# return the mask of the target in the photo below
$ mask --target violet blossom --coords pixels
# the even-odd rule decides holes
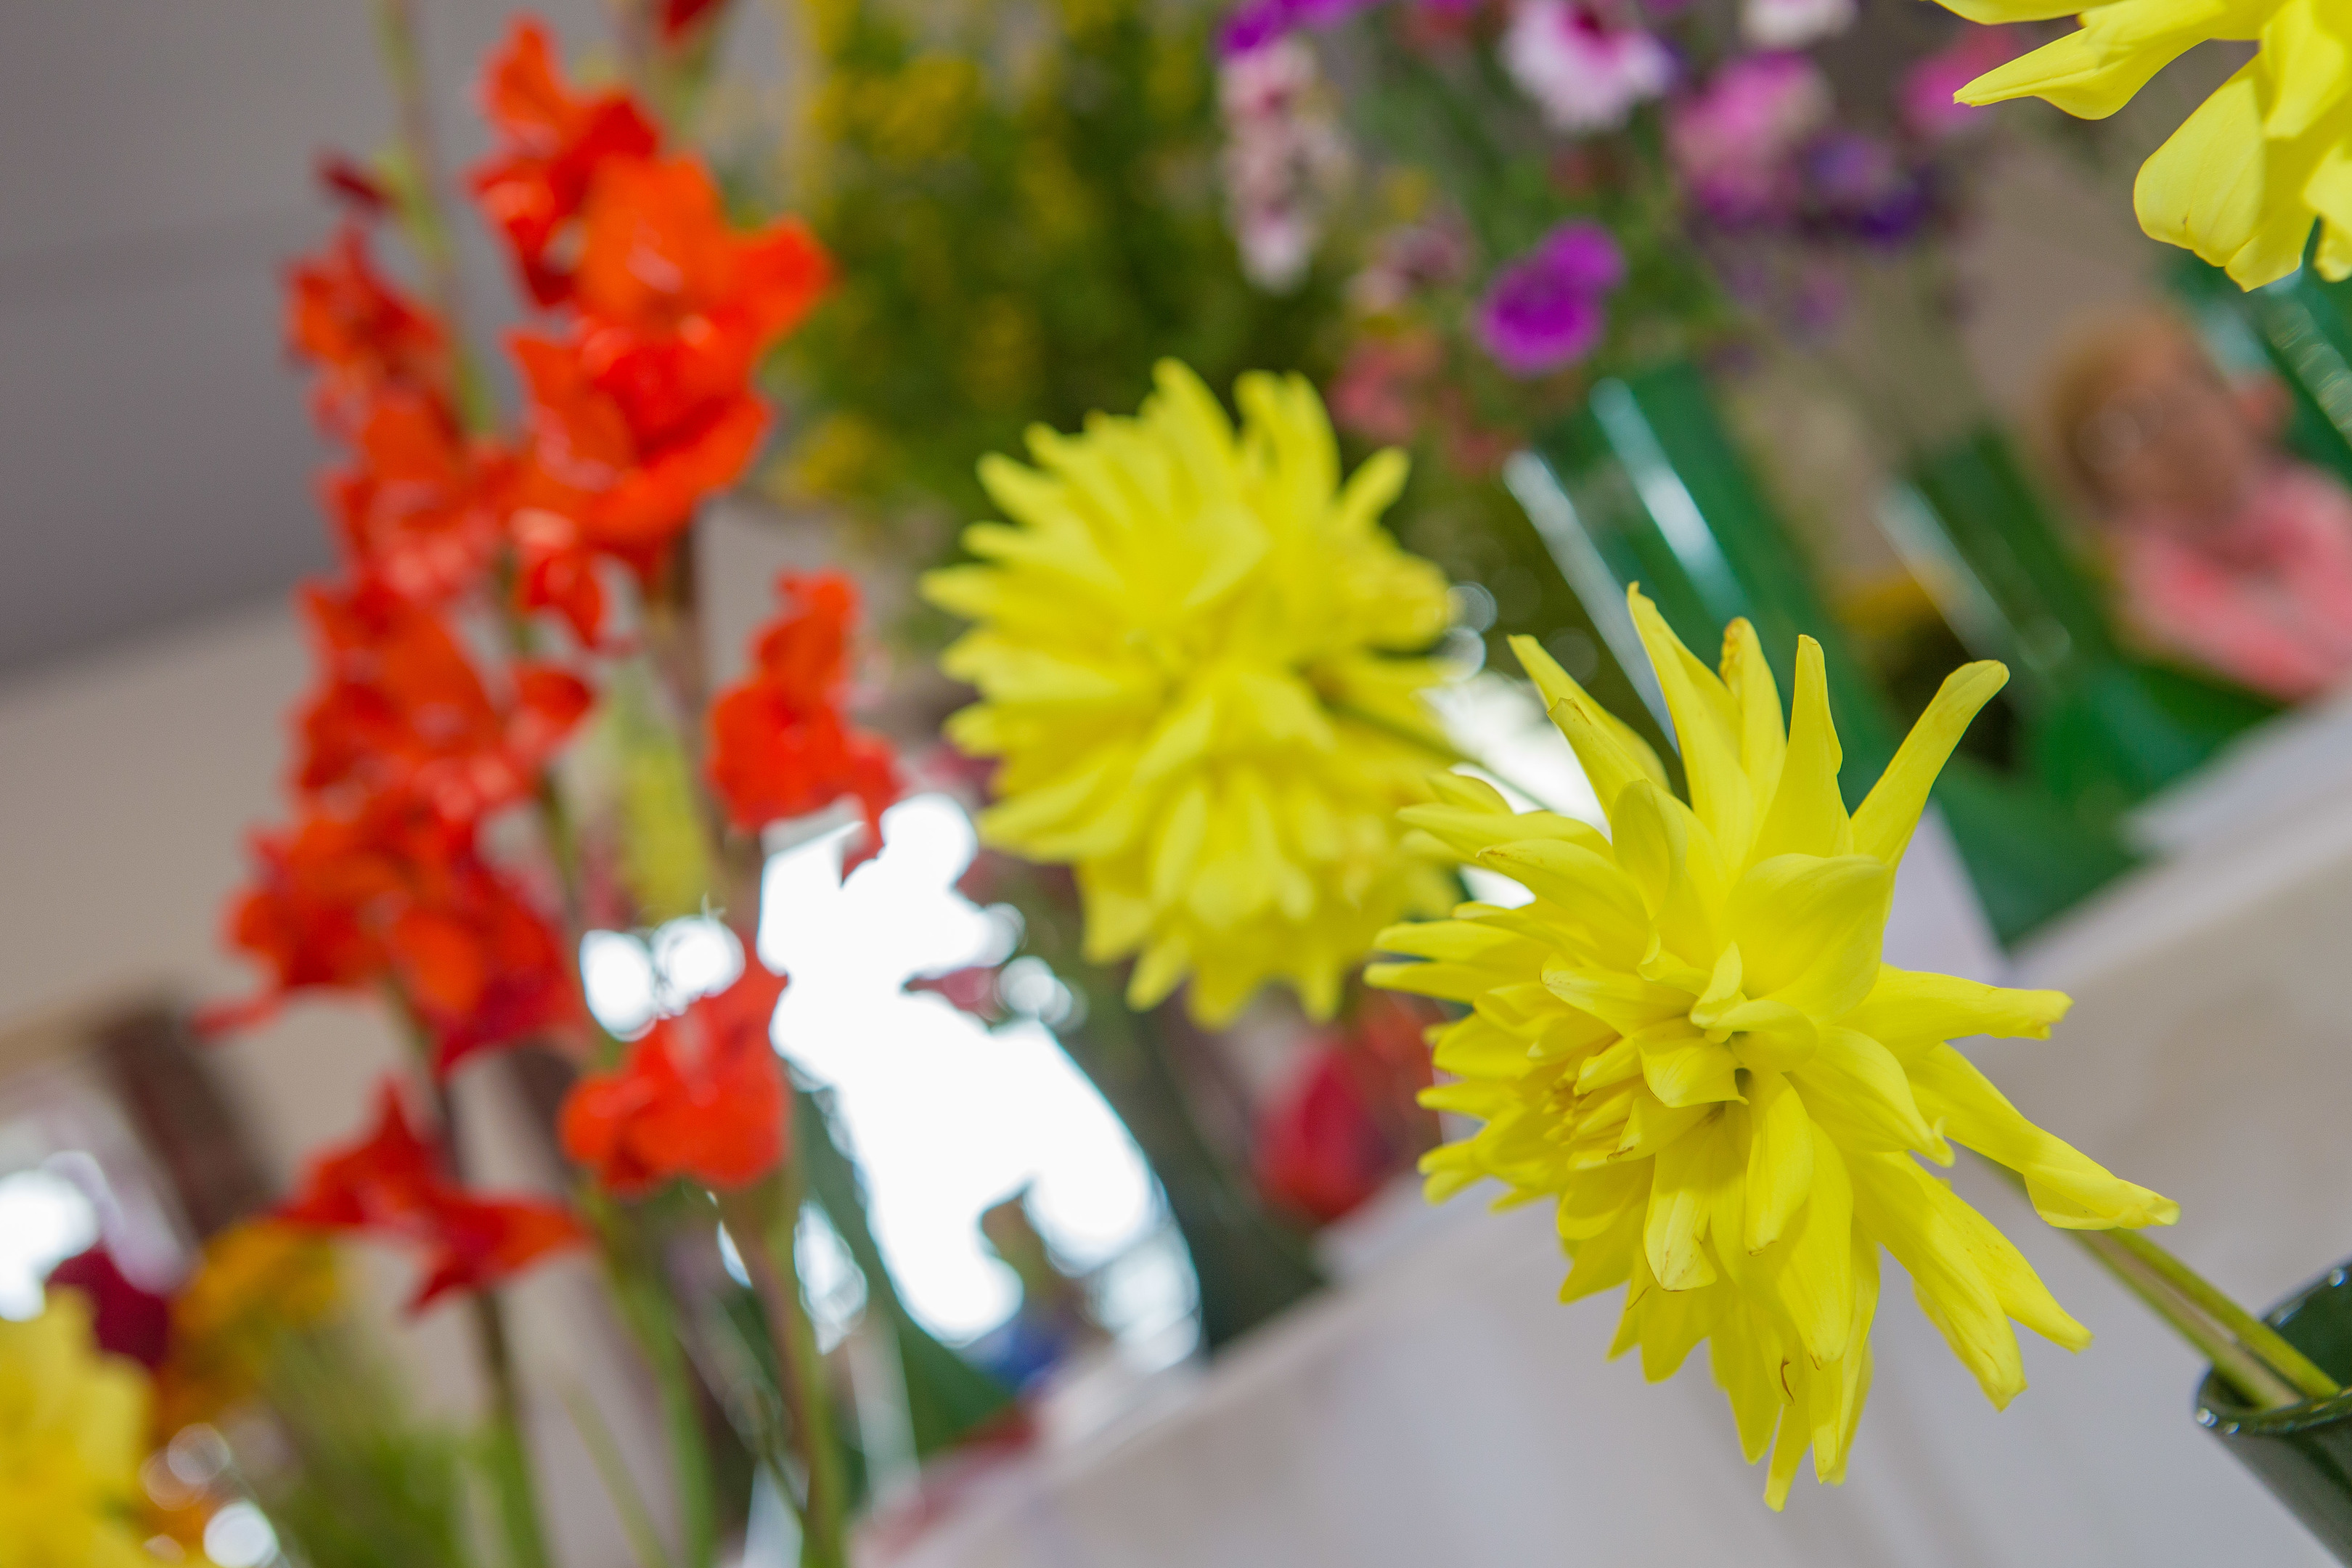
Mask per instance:
[[[1353,160],[1328,100],[1313,52],[1302,42],[1286,35],[1223,60],[1219,67],[1220,100],[1227,137],[1223,161],[1229,217],[1246,277],[1262,288],[1280,293],[1296,287],[1307,275],[1328,209],[1349,178]]]
[[[1507,372],[1523,378],[1542,375],[1585,358],[1599,346],[1606,331],[1605,297],[1622,281],[1626,267],[1621,250],[1606,227],[1589,221],[1570,221],[1555,227],[1529,252],[1498,271],[1475,317],[1476,333],[1491,356]]]
[[[1570,132],[1601,131],[1622,126],[1638,103],[1663,94],[1675,77],[1675,59],[1658,37],[1637,27],[1609,27],[1591,7],[1569,0],[1518,0],[1500,45],[1501,59],[1516,83],[1535,101],[1552,128]]]

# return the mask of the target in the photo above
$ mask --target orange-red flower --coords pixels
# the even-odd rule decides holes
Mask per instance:
[[[754,833],[768,823],[820,811],[847,795],[858,800],[867,826],[866,853],[879,846],[881,813],[896,799],[900,787],[891,750],[882,739],[848,727],[840,711],[847,686],[847,645],[857,614],[856,587],[845,574],[828,572],[806,575],[786,573],[777,583],[786,607],[753,644],[754,668],[745,680],[719,694],[711,710],[710,782],[736,825]]]
[[[359,405],[351,435],[355,461],[326,478],[324,494],[355,569],[404,596],[431,603],[445,602],[483,580],[497,550],[511,462],[496,447],[467,437],[444,400],[406,391],[386,391]]]
[[[330,1149],[312,1162],[297,1194],[277,1209],[278,1217],[294,1225],[380,1236],[423,1248],[428,1272],[406,1309],[416,1313],[447,1292],[495,1287],[553,1252],[587,1240],[586,1231],[564,1208],[541,1200],[477,1198],[446,1176],[438,1152],[409,1122],[396,1083],[388,1079],[380,1086],[378,1124],[362,1139]]]
[[[511,695],[496,700],[441,616],[373,579],[343,590],[310,585],[301,597],[323,669],[323,684],[299,714],[302,753],[296,782],[306,794],[337,800],[401,790],[415,795],[453,821],[468,821],[531,793],[540,770],[593,702],[593,693],[580,679],[552,665],[519,659],[510,663]]]
[[[575,518],[536,503],[535,498],[518,507],[508,521],[516,553],[516,571],[513,590],[516,607],[525,614],[548,609],[562,616],[584,647],[601,647],[607,597],[597,574],[597,554],[588,544]]]
[[[378,397],[390,393],[411,393],[447,408],[451,381],[450,344],[438,319],[378,274],[370,257],[365,232],[356,224],[345,223],[322,254],[297,262],[289,272],[289,337],[292,349],[321,372],[315,402],[321,422],[338,432],[355,432]]]
[[[506,235],[530,291],[541,306],[553,306],[570,298],[577,242],[574,226],[598,172],[612,160],[648,158],[657,151],[660,137],[652,121],[625,92],[579,93],[559,74],[546,27],[534,17],[519,18],[503,47],[492,55],[484,85],[485,108],[501,144],[472,174],[472,184],[488,218]]]
[[[362,990],[389,983],[406,1002],[435,1044],[436,1068],[446,1071],[470,1054],[577,1025],[583,1010],[561,938],[505,878],[478,858],[469,825],[453,823],[408,796],[387,795],[348,813],[315,812],[290,830],[257,834],[252,841],[255,878],[229,904],[227,940],[269,972],[267,988],[253,999],[207,1009],[198,1022],[209,1033],[251,1026],[269,1016],[288,994],[309,989]]]
[[[530,402],[530,428],[534,459],[546,479],[572,494],[567,506],[593,544],[647,569],[705,496],[733,482],[755,455],[769,416],[750,384],[759,355],[802,318],[826,285],[830,263],[803,226],[789,219],[747,235],[727,225],[716,186],[698,160],[612,161],[598,172],[589,195],[573,300],[580,316],[563,337],[520,333],[511,341]]]
[[[751,962],[727,992],[698,1000],[679,1017],[662,1020],[633,1046],[622,1068],[582,1079],[563,1106],[560,1126],[562,1146],[572,1159],[592,1169],[602,1187],[619,1196],[639,1195],[680,1177],[719,1189],[740,1188],[773,1170],[787,1148],[789,1089],[771,1041],[770,1026],[785,981]]]

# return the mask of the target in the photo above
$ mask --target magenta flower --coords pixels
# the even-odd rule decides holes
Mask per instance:
[[[1964,26],[1953,44],[1916,62],[1905,75],[1897,93],[1901,117],[1906,128],[1926,142],[1940,142],[1976,123],[1987,110],[1955,101],[1955,95],[1963,85],[2007,62],[2032,46],[2032,39],[2021,29],[2011,26]]]
[[[1745,57],[1724,67],[1697,92],[1674,105],[1668,121],[1668,146],[1674,163],[1693,200],[1718,223],[1742,225],[1783,218],[1795,208],[1801,195],[1797,160],[1800,150],[1829,123],[1834,108],[1826,77],[1806,58],[1792,53]]]
[[[1605,297],[1622,281],[1625,268],[1622,252],[1607,229],[1593,222],[1573,221],[1556,226],[1534,249],[1499,270],[1475,317],[1475,331],[1490,355],[1513,375],[1533,378],[1586,358],[1601,343],[1607,326]]]

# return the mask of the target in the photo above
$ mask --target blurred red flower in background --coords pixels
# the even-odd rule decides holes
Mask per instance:
[[[561,1142],[568,1155],[593,1171],[601,1186],[618,1196],[641,1195],[681,1176],[718,1189],[740,1188],[773,1170],[787,1150],[789,1087],[771,1041],[771,1026],[785,981],[752,961],[728,991],[697,1000],[682,1016],[656,1022],[617,1069],[583,1078],[572,1090],[560,1117]]]
[[[255,879],[230,904],[228,940],[270,972],[269,984],[255,998],[205,1010],[197,1020],[206,1033],[248,1026],[268,1017],[289,993],[309,989],[362,990],[391,981],[435,1044],[436,1068],[444,1071],[469,1054],[575,1026],[584,1015],[563,943],[545,920],[474,852],[471,830],[400,797],[383,797],[352,814],[314,813],[290,831],[257,834],[252,843]]]
[[[428,1272],[406,1309],[415,1314],[447,1292],[488,1288],[511,1279],[551,1253],[588,1240],[584,1228],[562,1206],[541,1200],[478,1198],[445,1176],[439,1151],[412,1128],[396,1084],[388,1079],[379,1088],[378,1124],[358,1141],[331,1147],[312,1161],[297,1193],[278,1208],[276,1216],[290,1224],[375,1236],[423,1248]]]
[[[1365,1202],[1437,1142],[1434,1120],[1414,1098],[1431,1083],[1429,1056],[1421,1040],[1424,1028],[1442,1020],[1434,1009],[1416,1000],[1381,993],[1366,994],[1346,1032],[1313,1038],[1297,1070],[1260,1118],[1255,1161],[1259,1186],[1274,1201],[1321,1225],[1340,1218]]]
[[[469,821],[530,794],[540,770],[593,703],[593,694],[583,680],[552,664],[515,659],[507,666],[513,689],[504,703],[494,700],[472,660],[440,616],[369,579],[342,591],[312,584],[300,596],[324,673],[323,685],[299,711],[300,755],[296,783],[306,795],[331,799],[403,791],[421,798],[452,821]]]
[[[843,574],[782,574],[776,587],[786,607],[758,637],[753,647],[753,668],[746,679],[720,693],[711,710],[710,783],[737,826],[754,833],[769,823],[820,811],[847,795],[857,798],[867,829],[865,843],[849,865],[879,847],[881,813],[897,798],[900,786],[893,753],[883,739],[849,728],[841,712],[848,680],[847,648],[859,607],[856,585]]]
[[[450,600],[485,579],[499,541],[511,460],[492,444],[467,437],[442,400],[405,392],[385,392],[369,400],[349,431],[356,460],[325,478],[324,495],[354,568],[406,597],[435,604]]]
[[[646,569],[705,495],[735,481],[754,455],[768,426],[767,407],[749,384],[758,356],[801,319],[826,286],[830,264],[805,227],[789,219],[748,235],[727,226],[717,188],[698,160],[614,160],[599,170],[588,197],[572,300],[579,318],[562,338],[523,333],[510,342],[526,380],[534,458],[548,480],[572,493],[571,510],[593,542]]]
[[[558,305],[571,296],[577,236],[570,232],[599,169],[610,159],[651,157],[658,149],[660,133],[626,92],[576,93],[561,79],[545,26],[533,17],[519,18],[504,45],[490,57],[483,88],[486,113],[501,142],[495,153],[472,171],[470,182],[486,216],[509,239],[526,286],[540,306]]]
[[[452,365],[450,345],[444,326],[421,305],[383,278],[373,263],[364,229],[345,222],[321,254],[297,262],[289,271],[289,342],[295,352],[319,367],[320,378],[314,395],[318,417],[331,429],[347,434],[362,424],[375,397],[400,393],[422,395],[446,410],[449,401]]]

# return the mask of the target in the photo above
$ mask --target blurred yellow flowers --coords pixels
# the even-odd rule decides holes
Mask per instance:
[[[981,479],[1010,521],[974,524],[962,541],[980,563],[930,573],[923,587],[931,603],[979,623],[947,651],[942,668],[978,687],[984,700],[953,716],[947,732],[968,753],[1003,759],[981,833],[989,843],[1040,861],[1073,864],[1087,904],[1087,953],[1099,963],[1137,953],[1129,1002],[1154,1005],[1191,974],[1190,1009],[1212,1026],[1230,1020],[1267,978],[1286,980],[1318,1017],[1335,1006],[1341,980],[1390,921],[1444,910],[1454,896],[1441,867],[1404,851],[1397,808],[1429,796],[1424,776],[1449,751],[1419,696],[1444,675],[1426,651],[1449,623],[1448,586],[1437,568],[1402,551],[1376,521],[1404,481],[1404,456],[1381,452],[1342,484],[1337,446],[1320,399],[1302,377],[1245,374],[1237,384],[1241,430],[1191,370],[1165,361],[1138,417],[1093,416],[1078,437],[1032,429],[1034,468],[992,456]]]
[[[167,1435],[196,1422],[210,1420],[258,1391],[265,1380],[273,1346],[280,1335],[310,1328],[335,1311],[341,1302],[341,1279],[333,1244],[306,1228],[262,1217],[230,1226],[206,1243],[199,1268],[173,1300],[170,1354],[157,1383],[157,1430]]]
[[[89,1302],[78,1290],[56,1289],[41,1317],[24,1321],[0,1321],[0,1568],[153,1568],[136,1525],[141,1497],[137,1471],[146,1453],[149,1395],[145,1376],[132,1362],[100,1353],[94,1343]]]
[[[2211,39],[2259,41],[2260,51],[2204,102],[2144,164],[2137,181],[2134,205],[2148,235],[2192,250],[2247,289],[2275,281],[2297,268],[2315,219],[2326,225],[2315,261],[2331,280],[2352,275],[2352,10],[2338,0],[2115,0],[2080,12],[2079,30],[1977,79],[1956,96],[1976,105],[2035,95],[2080,118],[2112,115],[2168,64],[2197,44]],[[1942,0],[1948,8],[1977,22],[2045,20],[2078,8],[2044,0]]]
[[[1640,1346],[1646,1376],[1663,1380],[1705,1339],[1750,1461],[1772,1452],[1765,1499],[1777,1510],[1808,1447],[1822,1481],[1842,1479],[1867,1387],[1882,1245],[1909,1271],[1920,1304],[1998,1407],[2025,1386],[2011,1318],[2072,1349],[2089,1342],[2002,1235],[1912,1157],[1950,1163],[1948,1139],[2020,1172],[2046,1221],[2084,1229],[2171,1223],[2178,1205],[2117,1178],[2027,1121],[1946,1040],[1956,1036],[2045,1037],[2068,998],[1886,967],[1879,956],[1894,876],[1937,775],[1969,720],[2007,678],[1999,664],[1973,664],[1950,676],[1873,792],[1850,818],[1836,786],[1840,761],[1819,645],[1801,639],[1790,724],[1753,630],[1743,620],[1727,628],[1719,676],[1689,653],[1637,591],[1631,607],[1668,700],[1691,787],[1689,805],[1669,792],[1656,765],[1529,639],[1514,643],[1606,806],[1610,833],[1546,812],[1517,814],[1482,783],[1439,774],[1440,801],[1402,814],[1461,857],[1518,880],[1535,898],[1520,909],[1465,903],[1450,921],[1397,926],[1378,945],[1425,962],[1376,966],[1373,982],[1472,1005],[1473,1013],[1437,1036],[1435,1066],[1458,1079],[1426,1092],[1426,1103],[1484,1120],[1482,1130],[1423,1160],[1433,1198],[1493,1176],[1517,1199],[1550,1198],[1571,1266],[1562,1300],[1627,1286],[1614,1352]]]

